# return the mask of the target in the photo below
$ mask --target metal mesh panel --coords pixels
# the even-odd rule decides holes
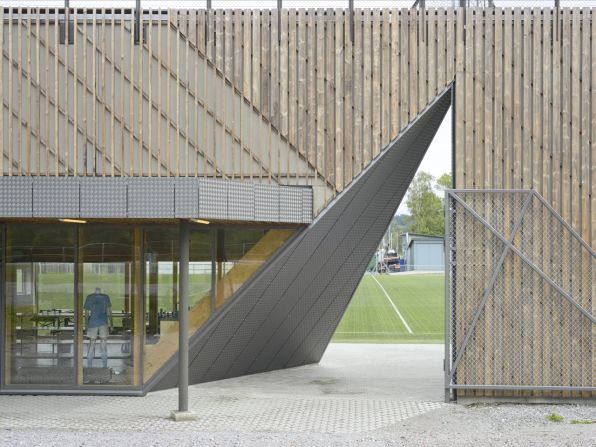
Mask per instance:
[[[457,194],[464,202],[484,219],[504,237],[508,238],[514,224],[520,216],[524,201],[527,197],[529,193],[516,191],[510,192],[506,191],[501,193],[488,195],[472,192],[464,192]]]
[[[448,250],[448,308],[447,342],[448,364],[446,380],[447,389],[462,389],[596,391],[594,372],[595,319],[592,313],[596,257],[592,248],[534,191],[453,191],[447,193],[446,243]]]

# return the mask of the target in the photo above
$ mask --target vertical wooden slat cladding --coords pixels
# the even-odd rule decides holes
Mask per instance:
[[[344,73],[344,83],[343,92],[344,96],[343,127],[345,133],[344,138],[343,183],[340,189],[346,184],[350,183],[353,177],[353,107],[352,103],[353,81],[353,44],[351,34],[351,22],[352,18],[347,10],[344,16],[344,54],[344,60],[342,61]],[[391,78],[387,78],[387,84],[391,83]]]
[[[0,112],[1,175],[198,176],[247,179],[313,185],[317,213],[352,182],[434,97],[453,81],[455,86],[455,187],[460,188],[534,188],[548,200],[590,245],[596,246],[596,144],[596,30],[591,9],[565,8],[559,14],[550,9],[512,8],[468,9],[355,9],[353,19],[344,9],[147,11],[140,46],[133,41],[133,17],[113,10],[81,10],[70,15],[74,35],[61,44],[58,24],[65,19],[60,10],[0,9],[0,44],[4,69],[0,71]],[[475,357],[475,364],[463,362],[457,378],[475,377],[486,382],[504,378],[517,383],[546,384],[581,376],[584,386],[594,386],[596,328],[592,328],[590,340],[571,329],[556,329],[566,309],[559,303],[539,299],[525,302],[512,321],[524,329],[512,334],[509,341],[522,347],[509,359],[501,351],[489,358]],[[589,286],[596,295],[596,273],[589,258],[571,249],[569,242],[547,241],[532,254],[546,267],[557,259],[574,259],[579,268],[558,278],[576,291]],[[519,261],[508,260],[504,268],[504,290],[543,288],[546,296],[549,288],[526,275]],[[542,352],[554,352],[543,374],[517,374],[512,365],[541,360],[535,335],[542,334]],[[482,349],[492,349],[491,332],[505,325],[504,313],[483,321],[475,340]],[[461,297],[456,317],[463,318],[473,307],[472,296]],[[572,364],[568,347],[589,346],[578,364]],[[487,313],[512,312],[512,301],[499,307],[487,304]],[[535,224],[547,231],[553,223],[546,217]],[[533,317],[539,309],[553,316],[551,321]],[[459,269],[454,280],[463,282],[466,274]],[[594,301],[579,303],[595,311]],[[506,215],[508,229],[515,216]],[[459,226],[457,237],[469,230]]]
[[[346,11],[329,9],[254,11],[246,10],[152,11],[142,48],[131,44],[131,18],[110,10],[78,12],[73,45],[59,44],[58,10],[36,22],[28,9],[3,9],[1,32],[4,63],[12,68],[2,70],[4,112],[0,118],[4,155],[0,161],[3,175],[175,175],[177,170],[190,175],[260,177],[324,186],[314,190],[330,199],[347,185],[394,138],[435,94],[455,79],[457,88],[456,121],[456,186],[497,187],[530,186],[540,189],[587,239],[592,238],[593,163],[590,131],[594,121],[592,107],[578,99],[591,95],[592,10],[565,9],[560,16],[561,32],[556,34],[551,10],[492,9],[491,10],[428,9],[425,14],[406,9],[355,10],[353,36]],[[240,95],[233,101],[218,101],[223,89]],[[43,63],[41,81],[31,67],[37,67],[37,53]],[[553,68],[538,76],[537,67],[547,63]],[[40,119],[32,112],[38,99]],[[188,52],[189,62],[177,59]]]
[[[371,56],[372,54],[372,72],[371,76],[372,84],[372,134],[371,153],[373,159],[380,153],[382,148],[381,127],[381,88],[382,62],[381,29],[382,31],[381,22],[380,10],[376,9],[373,11],[372,26],[372,33],[371,37],[372,43]]]
[[[372,25],[371,20],[372,16],[372,12],[368,10],[363,10],[363,47],[362,51],[363,57],[363,83],[362,87],[363,103],[363,116],[362,121],[363,135],[362,139],[363,149],[362,168],[369,164],[371,160],[372,150],[372,108],[371,104],[372,84],[372,55],[371,32]]]
[[[354,153],[353,162],[353,173],[355,177],[361,172],[362,166],[363,142],[363,128],[362,124],[363,102],[363,83],[362,58],[363,54],[362,49],[362,10],[356,9],[354,12],[354,22],[353,67],[354,79],[352,97],[353,95],[353,130],[354,142],[353,149]]]

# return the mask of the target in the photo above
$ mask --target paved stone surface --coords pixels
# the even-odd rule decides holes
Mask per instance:
[[[103,446],[107,445],[146,446],[174,445],[181,446],[341,446],[461,445],[594,446],[596,437],[596,424],[571,424],[573,420],[596,423],[596,408],[583,405],[457,405],[442,403],[442,345],[364,345],[332,344],[320,364],[192,386],[190,390],[190,407],[198,416],[197,421],[173,422],[168,416],[177,404],[176,390],[159,391],[143,398],[92,396],[0,396],[0,446]],[[563,415],[564,422],[557,424],[546,421],[546,415],[553,412]]]
[[[441,407],[440,372],[437,362],[441,347],[434,345],[362,345],[332,344],[321,364],[266,373],[192,386],[189,395],[189,407],[198,417],[196,421],[176,423],[168,419],[169,412],[177,406],[177,390],[169,390],[152,393],[143,398],[108,396],[4,396],[0,398],[4,410],[0,411],[0,429],[102,430],[107,431],[138,430],[170,430],[248,432],[253,431],[307,433],[359,433],[378,429]],[[403,366],[407,357],[409,366]]]
[[[72,398],[33,397],[13,402],[3,399],[4,405],[8,405],[11,411],[0,418],[0,429],[39,429],[120,431],[127,430],[144,431],[149,430],[170,431],[210,431],[249,432],[254,431],[320,433],[360,433],[384,427],[413,416],[441,407],[442,403],[426,402],[405,402],[371,399],[311,398],[278,397],[265,399],[226,395],[212,396],[201,396],[193,393],[191,400],[193,410],[198,417],[196,421],[177,423],[167,418],[168,410],[176,405],[176,397],[168,395],[152,395],[139,403],[137,398],[103,398],[97,399],[79,398],[74,403]]]

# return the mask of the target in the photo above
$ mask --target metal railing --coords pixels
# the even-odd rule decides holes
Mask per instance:
[[[445,220],[446,224],[445,381],[446,400],[454,399],[456,390],[484,390],[486,397],[505,392],[543,391],[564,393],[596,391],[593,362],[596,339],[593,298],[596,294],[596,252],[553,208],[546,200],[533,190],[447,190]]]

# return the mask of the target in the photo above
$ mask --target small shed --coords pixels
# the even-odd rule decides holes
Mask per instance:
[[[410,271],[416,270],[423,271],[444,271],[444,238],[439,236],[434,236],[411,233],[406,233],[402,235],[402,247],[404,247],[403,259],[405,259],[405,270]]]

